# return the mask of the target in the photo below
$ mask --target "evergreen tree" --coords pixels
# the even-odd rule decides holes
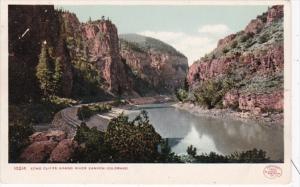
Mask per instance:
[[[46,43],[43,43],[41,50],[41,52],[39,58],[39,62],[36,68],[36,75],[38,80],[40,84],[40,87],[43,92],[44,96],[49,96],[53,94],[53,63],[49,53],[48,47]]]
[[[57,59],[56,57],[55,66],[55,70],[53,78],[54,80],[54,86],[55,94],[58,95],[62,95],[63,81],[62,82],[63,72],[63,68],[62,64],[61,59],[59,56]]]

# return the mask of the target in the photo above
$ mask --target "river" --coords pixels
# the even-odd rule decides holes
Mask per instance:
[[[196,146],[198,154],[203,153],[216,152],[216,153],[225,155],[233,153],[236,151],[243,151],[253,149],[261,149],[267,152],[267,156],[275,160],[283,160],[284,156],[283,131],[283,126],[274,126],[259,124],[256,122],[246,122],[230,119],[219,119],[207,117],[200,117],[183,110],[178,109],[168,104],[151,104],[149,105],[141,105],[136,109],[128,112],[128,115],[132,120],[142,109],[148,111],[149,118],[155,129],[163,138],[167,138],[173,152],[180,154],[186,153],[186,149],[190,145]]]

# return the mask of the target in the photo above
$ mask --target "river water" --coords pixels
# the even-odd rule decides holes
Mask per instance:
[[[133,110],[127,113],[132,120],[142,109],[148,111],[149,118],[155,129],[163,138],[167,138],[173,152],[180,154],[186,153],[186,149],[190,145],[196,146],[198,154],[205,153],[214,152],[225,155],[233,153],[236,151],[243,151],[253,149],[261,149],[267,152],[267,156],[275,160],[283,160],[284,155],[283,136],[283,126],[274,126],[259,124],[255,122],[245,122],[229,119],[219,119],[207,117],[200,117],[183,110],[178,109],[168,104],[153,104],[149,105],[140,105],[137,110]]]

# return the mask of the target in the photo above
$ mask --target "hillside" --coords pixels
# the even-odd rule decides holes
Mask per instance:
[[[209,108],[231,108],[238,111],[248,112],[252,115],[262,115],[266,116],[276,113],[282,113],[283,109],[283,78],[284,60],[283,37],[283,6],[273,6],[266,12],[254,19],[241,31],[235,34],[232,34],[218,41],[218,46],[210,53],[193,63],[188,72],[187,78],[190,89],[190,99]]]
[[[186,74],[188,69],[188,65],[187,58],[181,53],[171,46],[159,40],[150,37],[146,37],[141,35],[135,34],[124,34],[120,35],[121,55],[125,62],[132,71],[135,77],[136,77],[144,82],[143,85],[147,85],[143,91],[150,90],[146,92],[154,91],[158,93],[173,93],[177,88],[183,87],[185,79]]]

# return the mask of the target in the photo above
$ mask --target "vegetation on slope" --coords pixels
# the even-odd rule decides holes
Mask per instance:
[[[226,92],[227,92],[233,89],[239,90],[240,93],[256,93],[254,94],[266,93],[266,94],[283,89],[283,70],[278,71],[272,70],[266,73],[261,73],[249,64],[247,65],[243,63],[246,54],[251,54],[254,58],[254,62],[256,62],[258,67],[261,63],[259,58],[264,55],[267,57],[268,50],[272,47],[283,47],[283,19],[281,18],[266,25],[255,34],[251,33],[247,33],[244,31],[238,32],[231,41],[214,49],[211,53],[207,54],[198,61],[194,63],[212,62],[212,60],[234,59],[234,63],[228,70],[221,74],[211,77],[207,80],[200,80],[191,87],[189,100],[209,108],[222,108],[222,101]],[[259,18],[266,21],[266,13],[257,18]]]

